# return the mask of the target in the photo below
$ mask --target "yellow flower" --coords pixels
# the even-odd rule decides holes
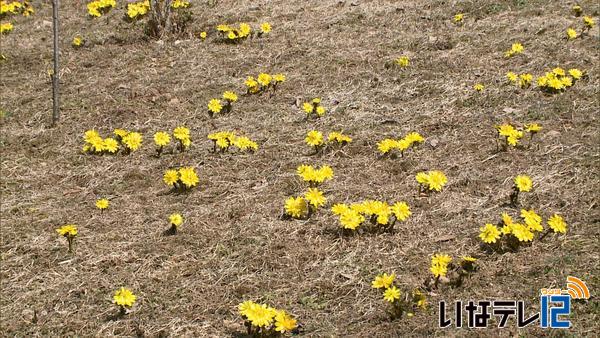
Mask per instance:
[[[172,169],[166,171],[163,177],[163,180],[167,185],[172,186],[179,181],[179,175],[177,171]]]
[[[174,0],[171,5],[171,7],[175,9],[182,8],[186,8],[190,6],[190,2],[183,0]]]
[[[530,177],[526,175],[518,175],[514,180],[515,187],[517,188],[519,192],[530,192],[532,188],[533,184],[533,183]]]
[[[323,192],[316,188],[309,188],[304,197],[309,203],[311,205],[317,208],[324,205],[326,203],[326,199],[323,195]]]
[[[322,106],[317,106],[316,110],[316,114],[320,117],[322,116],[326,113],[326,109]]]
[[[384,299],[389,302],[392,303],[400,298],[400,290],[395,286],[391,286],[384,291]]]
[[[314,105],[308,102],[304,102],[302,106],[302,108],[306,114],[311,114],[314,110]]]
[[[277,313],[275,316],[275,331],[282,333],[286,332],[290,332],[294,330],[297,326],[297,321],[290,316],[285,311],[281,310],[282,311],[277,311]]]
[[[162,147],[168,145],[170,141],[170,135],[165,132],[160,131],[154,134],[154,141],[157,146]]]
[[[195,186],[199,183],[199,179],[193,167],[185,167],[179,169],[180,179],[183,184],[188,188],[191,188]]]
[[[554,77],[547,80],[547,86],[553,89],[558,90],[563,89],[564,87],[564,83],[559,79],[555,77]]]
[[[305,199],[301,197],[289,197],[285,202],[285,210],[286,214],[294,218],[301,218],[305,216],[308,212],[308,205]]]
[[[276,310],[270,307],[265,304],[252,304],[246,312],[246,316],[252,325],[258,327],[269,327],[273,322],[274,318],[276,315]]]
[[[447,266],[443,265],[431,265],[430,270],[434,276],[435,277],[442,277],[446,275],[447,271]]]
[[[273,75],[273,81],[277,82],[275,83],[280,83],[285,82],[286,78],[287,77],[283,74],[280,73]]]
[[[232,30],[233,29],[229,26],[224,24],[220,24],[215,28],[219,31],[222,32],[227,32]]]
[[[438,265],[448,265],[452,260],[452,259],[449,255],[445,254],[436,254],[432,256],[432,266],[433,264]]]
[[[410,132],[410,133],[406,135],[404,139],[410,143],[411,145],[415,143],[421,143],[425,141],[424,137],[420,134],[416,132]]]
[[[513,72],[511,72],[509,71],[506,75],[507,79],[512,83],[516,83],[518,78],[518,75]]]
[[[533,209],[529,210],[521,209],[521,216],[524,220],[526,225],[527,225],[529,230],[536,231],[540,232],[543,231],[542,220],[541,216],[539,216]]]
[[[340,222],[343,228],[346,229],[354,230],[362,224],[365,220],[364,216],[361,215],[361,214],[354,210],[350,209],[347,210],[340,215]]]
[[[568,28],[566,32],[567,36],[567,37],[569,40],[573,40],[573,39],[577,38],[577,34],[576,30],[572,28]]]
[[[522,88],[528,88],[531,83],[533,78],[532,74],[526,73],[519,75],[519,86]]]
[[[509,226],[513,224],[514,223],[511,216],[506,213],[502,213],[502,219],[504,224]]]
[[[582,9],[580,5],[574,5],[572,8],[573,11],[576,16],[578,16],[582,13]]]
[[[464,18],[464,14],[463,13],[459,13],[454,16],[454,22],[457,23],[462,23]]]
[[[208,107],[209,111],[213,113],[213,114],[220,113],[223,107],[222,108],[221,101],[218,99],[211,99],[208,104]]]
[[[105,198],[101,198],[103,199],[98,199],[95,203],[96,207],[101,210],[107,209],[109,206],[109,200]]]
[[[465,256],[461,257],[463,261],[473,263],[477,261],[477,259],[473,257],[469,256]]]
[[[231,91],[227,91],[223,93],[223,99],[224,99],[230,102],[235,102],[238,100],[238,96],[233,92]]]
[[[173,135],[175,139],[182,141],[188,139],[190,139],[190,131],[187,127],[181,126],[178,127],[173,130]]]
[[[559,233],[566,233],[567,227],[567,225],[563,218],[559,215],[558,214],[554,214],[548,221],[548,225],[554,232]]]
[[[13,24],[9,22],[5,22],[7,23],[1,23],[0,26],[0,34],[3,34],[11,32],[14,28]]]
[[[561,81],[564,87],[569,87],[573,85],[573,82],[571,77],[567,76],[561,78]]]
[[[532,124],[527,124],[524,126],[527,132],[534,133],[536,133],[543,129],[542,128],[539,124],[535,123],[530,123]]]
[[[395,60],[395,63],[402,68],[405,68],[409,66],[410,62],[410,60],[408,56],[402,56]]]
[[[308,132],[305,141],[309,146],[312,146],[317,147],[322,145],[323,143],[323,135],[321,132],[314,130]]]
[[[78,233],[77,226],[74,224],[66,224],[68,225],[64,225],[57,229],[56,230],[59,235],[67,237],[75,237]]]
[[[573,77],[576,80],[580,79],[583,75],[583,72],[578,69],[569,69],[568,71],[569,75]]]
[[[272,77],[271,75],[264,73],[260,73],[257,78],[257,81],[261,86],[266,87],[271,83]]]
[[[260,25],[261,33],[266,34],[271,32],[272,28],[271,24],[267,22],[265,22]]]
[[[377,144],[379,152],[383,154],[387,153],[391,150],[398,147],[398,141],[391,139],[384,139]]]
[[[129,133],[129,131],[122,129],[115,129],[113,132],[117,137],[122,139],[124,137]]]
[[[174,213],[170,215],[169,218],[170,223],[176,227],[179,227],[183,222],[183,217],[181,214],[177,213]]]
[[[251,32],[251,26],[246,23],[240,23],[239,25],[239,29],[238,33],[239,37],[243,38],[249,36]]]
[[[513,43],[511,47],[511,51],[515,54],[522,53],[524,50],[524,48],[522,44],[520,43]]]
[[[447,182],[447,179],[444,173],[440,171],[435,170],[429,172],[429,178],[428,182],[429,186],[429,190],[441,191],[443,187]]]
[[[390,274],[384,273],[376,276],[374,280],[372,282],[372,287],[377,289],[382,288],[388,288],[391,286],[395,279],[395,275],[394,273]]]
[[[122,140],[126,147],[132,151],[136,151],[141,145],[143,140],[143,138],[141,134],[136,132],[129,132]]]
[[[480,92],[484,90],[485,86],[483,84],[479,83],[477,84],[475,84],[473,88],[477,91]]]
[[[340,203],[336,204],[331,208],[332,213],[339,216],[340,215],[349,210],[349,208],[346,204]]]
[[[560,68],[561,67],[557,67],[552,70],[552,73],[558,76],[565,76],[565,72],[564,69]]]
[[[79,36],[77,36],[73,38],[72,45],[75,47],[80,47],[83,43],[83,39]]]
[[[127,307],[132,307],[135,302],[137,297],[130,290],[123,287],[120,288],[122,289],[117,290],[114,295],[113,298],[113,303],[114,303],[120,306]]]
[[[397,202],[391,207],[391,211],[398,220],[403,221],[407,219],[412,213],[409,206],[404,202]]]
[[[523,242],[532,241],[534,236],[533,232],[532,232],[525,226],[524,225],[516,223],[512,225],[512,233],[519,241]]]
[[[113,153],[117,152],[119,148],[119,144],[118,143],[115,139],[111,138],[107,138],[103,140],[102,150],[103,149],[109,152],[109,153]]]
[[[496,243],[497,240],[500,236],[500,232],[495,225],[487,223],[484,227],[480,227],[480,232],[481,232],[479,236],[481,240],[485,243]]]
[[[203,31],[200,33],[200,38],[204,40],[205,39],[207,38],[207,32]]]
[[[243,136],[239,137],[235,137],[232,142],[233,145],[237,147],[241,150],[245,150],[249,149],[253,151],[259,150],[258,149],[258,144],[247,137]]]
[[[593,18],[589,16],[584,16],[583,18],[583,22],[586,26],[588,29],[592,29],[595,25],[595,22]]]
[[[415,178],[418,183],[422,185],[429,185],[429,180],[430,178],[428,174],[424,172],[420,172],[416,174]]]
[[[351,143],[353,139],[339,132],[330,132],[328,136],[328,142],[335,142],[333,141],[340,143]]]

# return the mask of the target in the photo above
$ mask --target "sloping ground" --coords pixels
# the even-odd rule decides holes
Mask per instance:
[[[534,327],[517,331],[514,321],[504,330],[437,329],[439,300],[523,299],[529,312],[538,311],[540,287],[563,287],[568,274],[586,281],[593,295],[598,289],[598,164],[599,58],[597,26],[588,37],[569,42],[563,38],[566,27],[582,25],[570,12],[572,4],[561,1],[341,1],[225,1],[195,3],[193,31],[209,30],[207,42],[190,37],[160,43],[145,39],[141,29],[121,23],[121,8],[98,22],[85,18],[85,3],[64,2],[61,9],[62,73],[62,120],[57,128],[48,128],[51,105],[48,73],[51,63],[50,6],[35,2],[36,15],[17,19],[14,32],[1,38],[1,49],[8,59],[0,63],[0,108],[8,113],[1,121],[2,172],[1,325],[4,336],[109,336],[114,335],[225,336],[245,332],[236,304],[249,299],[263,301],[294,314],[306,335],[401,336],[447,335],[496,336],[557,334]],[[514,175],[528,173],[536,184],[533,192],[522,196],[522,205],[540,212],[545,219],[554,213],[562,214],[570,226],[566,236],[551,235],[511,253],[486,254],[479,248],[479,226],[497,220],[504,210],[517,217],[519,211],[506,206]],[[438,252],[479,257],[480,270],[460,288],[440,288],[428,295],[429,311],[390,322],[380,293],[370,287],[371,280],[380,272],[396,272],[399,285],[408,290],[421,285],[429,274],[430,255]],[[408,202],[414,214],[392,234],[341,236],[329,207],[338,202],[357,202],[367,198]],[[307,221],[280,220],[285,198],[306,190],[294,172],[299,164],[330,164],[336,178],[323,186],[329,205]],[[274,96],[242,96],[231,114],[209,119],[205,103],[227,90],[242,92],[245,77],[263,72],[287,74],[287,79]],[[128,156],[89,156],[81,153],[83,131],[94,128],[106,137],[116,127],[143,132],[143,149]],[[522,90],[505,83],[507,71],[540,75],[555,67],[584,69],[588,76],[560,95],[547,95],[534,88]],[[507,121],[519,124],[538,121],[544,128],[532,148],[496,153],[494,125]],[[220,23],[248,22],[255,26],[267,20],[275,27],[270,36],[233,45],[214,42],[214,27]],[[187,125],[195,142],[189,152],[153,157],[152,133]],[[256,154],[214,154],[208,133],[233,129],[258,141],[260,148]],[[310,130],[343,130],[355,139],[347,149],[314,156],[304,143],[304,135]],[[376,143],[386,137],[399,137],[418,130],[428,141],[405,158],[378,159]],[[183,165],[197,167],[201,186],[188,195],[169,195],[161,177],[166,168]],[[598,301],[573,303],[571,334],[589,336],[598,331]],[[414,175],[421,170],[444,170],[450,181],[441,193],[419,198]],[[139,297],[132,314],[115,321],[112,293],[120,286],[129,286]],[[295,102],[320,96],[330,111],[323,119],[307,121]],[[66,222],[80,225],[75,256],[68,255],[65,242],[54,230]],[[180,210],[187,220],[178,236],[163,236],[168,214]],[[525,53],[506,60],[502,53],[517,41],[525,45]],[[390,65],[399,55],[410,55],[412,65],[404,71]],[[112,206],[103,215],[93,207],[95,199],[109,196]],[[74,35],[82,34],[90,45],[77,51],[69,46]],[[598,5],[593,1],[581,1],[584,11],[598,20]],[[452,24],[451,19],[458,11],[467,14],[462,28]],[[481,94],[471,89],[476,82],[487,86]]]

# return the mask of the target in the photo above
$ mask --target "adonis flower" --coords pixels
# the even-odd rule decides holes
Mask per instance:
[[[265,22],[260,25],[260,32],[263,34],[267,34],[271,32],[272,28],[271,24],[267,22]]]
[[[540,232],[543,231],[542,220],[541,216],[540,216],[533,210],[529,210],[521,209],[521,216],[524,220],[526,225],[527,225],[529,230],[534,231]]]
[[[160,131],[154,134],[154,141],[157,146],[162,147],[163,147],[169,144],[170,142],[170,135],[165,132]]]
[[[533,184],[533,183],[530,177],[526,175],[518,175],[514,180],[515,188],[520,192],[527,192],[531,191]]]
[[[398,220],[403,221],[407,219],[412,213],[409,206],[404,202],[397,202],[391,207],[391,211]]]
[[[172,170],[172,169],[166,171],[163,177],[163,181],[168,185],[170,186],[174,186],[179,180],[179,172],[178,174],[177,170]]]
[[[114,303],[121,307],[132,307],[135,302],[137,297],[133,294],[131,290],[127,289],[128,288],[121,287],[120,289],[116,291],[113,297],[113,303]]]
[[[178,213],[174,213],[169,216],[169,220],[171,225],[177,228],[183,224],[183,220],[184,220],[182,215]]]
[[[395,278],[395,274],[394,273],[390,274],[384,273],[376,276],[376,277],[372,282],[372,287],[375,288],[389,288],[392,284],[393,283]]]
[[[308,214],[308,205],[305,199],[301,197],[289,197],[285,202],[285,210],[286,214],[294,218],[301,218]]]
[[[485,86],[483,84],[479,83],[477,84],[475,84],[473,88],[477,91],[480,92],[484,90]]]
[[[323,195],[323,192],[316,188],[309,188],[304,197],[309,203],[311,205],[316,209],[317,208],[324,205],[326,203],[326,199]]]
[[[559,215],[558,214],[554,214],[547,222],[549,227],[555,232],[558,233],[566,233],[567,227],[567,225],[563,218]]]
[[[308,132],[305,141],[308,145],[312,146],[317,147],[321,146],[323,143],[323,135],[321,132],[314,130]]]
[[[179,170],[180,180],[186,188],[190,188],[194,187],[199,183],[199,179],[193,167],[185,167],[180,169]]]
[[[459,13],[454,16],[454,22],[457,23],[462,23],[464,18],[464,14],[463,13]]]
[[[436,255],[432,256],[430,270],[434,276],[435,277],[437,278],[446,276],[448,266],[450,263],[452,259],[450,256],[443,254],[434,254]]]
[[[525,226],[524,225],[515,223],[511,226],[512,234],[521,242],[525,242],[532,241],[534,236],[533,232],[532,232]]]
[[[518,79],[518,75],[513,72],[508,72],[506,75],[507,79],[512,83],[516,83]]]
[[[223,107],[220,100],[218,99],[211,99],[208,104],[209,113],[214,114],[220,113]]]
[[[524,50],[524,48],[522,44],[517,42],[512,44],[511,49],[506,52],[505,53],[505,57],[511,57],[514,55],[522,53]]]
[[[98,199],[95,204],[97,208],[103,211],[103,210],[108,209],[109,205],[110,204],[108,199],[104,198],[100,199]]]
[[[294,319],[284,311],[282,310],[276,312],[278,313],[275,316],[275,331],[280,333],[291,332],[297,327],[297,321]]]
[[[572,40],[578,37],[577,32],[576,30],[572,28],[568,28],[566,31],[567,37],[567,39]]]
[[[107,138],[103,140],[102,149],[103,149],[112,154],[116,153],[118,151],[119,147],[118,141],[112,138]]]
[[[273,81],[275,81],[275,83],[280,83],[285,82],[286,78],[287,77],[283,74],[279,73],[273,75]]]
[[[410,62],[410,60],[408,56],[402,56],[395,60],[395,63],[402,68],[406,68],[409,66]]]
[[[59,235],[63,236],[67,239],[68,243],[69,251],[71,254],[73,251],[73,243],[74,239],[78,234],[77,226],[74,224],[68,224],[62,226],[56,230]]]
[[[391,286],[384,291],[384,299],[389,302],[392,303],[397,300],[400,299],[400,290],[395,286]]]
[[[350,143],[352,142],[352,138],[339,132],[330,132],[328,136],[328,142],[336,142],[343,145],[344,144]]]
[[[479,236],[481,240],[485,243],[496,243],[496,242],[500,236],[500,232],[496,226],[492,224],[486,224],[485,226],[480,228],[481,232]]]
[[[272,76],[268,74],[264,73],[260,73],[257,77],[257,81],[261,86],[265,87],[269,86],[272,80]]]
[[[122,138],[123,145],[124,144],[128,150],[132,151],[136,151],[141,146],[143,138],[141,134],[136,132],[131,132]]]
[[[238,100],[238,96],[233,92],[231,91],[227,91],[223,93],[223,99],[224,99],[229,102],[235,102]]]
[[[595,22],[593,18],[589,16],[584,16],[583,18],[583,22],[588,29],[592,29],[595,25]]]
[[[444,173],[440,171],[435,170],[429,172],[429,181],[428,179],[429,190],[441,191],[443,187],[447,182],[447,179]]]

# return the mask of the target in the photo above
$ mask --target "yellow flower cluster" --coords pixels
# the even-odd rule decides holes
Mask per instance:
[[[191,4],[189,1],[181,0],[174,0],[171,5],[172,8],[174,9],[185,8],[189,8]]]
[[[182,152],[189,148],[191,146],[192,142],[190,134],[190,130],[184,126],[180,126],[175,128],[173,132],[173,136],[178,142],[177,149]],[[159,157],[165,147],[169,144],[171,140],[170,136],[167,132],[159,131],[154,134],[154,141],[157,148],[157,154]]]
[[[297,328],[297,321],[289,314],[285,311],[276,309],[265,304],[261,304],[250,301],[244,301],[238,305],[238,311],[245,321],[248,329],[248,335],[255,337],[270,337],[279,334],[290,333]]]
[[[234,42],[238,42],[247,38],[251,37],[252,33],[252,29],[250,25],[246,23],[240,23],[239,28],[235,28],[232,26],[224,24],[221,24],[216,27],[216,30],[222,34],[223,38],[227,41]],[[257,35],[260,36],[267,34],[271,32],[272,28],[271,24],[267,22],[263,22],[260,26],[258,32],[257,30]]]
[[[544,228],[542,224],[542,217],[533,210],[522,209],[520,214],[524,224],[520,223],[515,223],[510,215],[506,213],[502,213],[502,221],[499,225],[501,229],[496,225],[489,223],[480,228],[480,233],[479,237],[485,244],[496,244],[500,240],[501,236],[510,236],[507,240],[510,243],[512,237],[519,242],[529,242],[533,240],[535,232],[543,232]],[[559,215],[555,214],[548,219],[547,223],[551,230],[557,233],[566,233],[567,225],[563,218]]]
[[[414,289],[412,292],[412,297],[408,298],[408,297],[401,298],[402,292],[394,283],[396,275],[392,274],[383,273],[376,276],[372,283],[372,288],[383,290],[383,296],[384,300],[390,303],[392,307],[392,316],[395,317],[401,316],[403,312],[408,311],[408,317],[413,316],[415,311],[418,309],[426,310],[427,306],[426,295],[420,289]]]
[[[408,56],[401,56],[394,61],[399,67],[403,68],[407,68],[410,64],[410,60]]]
[[[416,174],[415,179],[419,184],[421,189],[432,191],[441,191],[447,182],[447,178],[445,174],[441,171],[434,170],[427,173],[425,172],[420,172]]]
[[[223,113],[229,113],[232,108],[232,103],[238,100],[237,94],[231,91],[225,91],[223,94],[223,102],[219,99],[215,98],[211,99],[208,104],[209,115],[212,117],[216,114]]]
[[[477,260],[476,258],[469,256],[462,256],[460,260],[460,264],[456,265],[451,261],[453,261],[452,257],[446,254],[434,254],[431,259],[430,271],[435,279],[435,285],[441,279],[443,279],[450,283],[460,285],[461,279],[466,275],[476,270],[478,268],[475,264]],[[447,277],[450,271],[454,271],[451,277],[456,280],[448,279]]]
[[[523,53],[524,49],[523,45],[522,44],[517,42],[518,43],[513,43],[510,50],[506,51],[504,55],[508,58],[513,56],[519,54]]]
[[[286,76],[280,73],[272,75],[265,73],[260,73],[256,79],[250,75],[245,81],[245,85],[247,89],[247,94],[255,94],[261,92],[265,92],[271,88],[275,91],[278,84],[285,82]]]
[[[329,133],[327,139],[328,143],[332,143],[334,142],[343,146],[352,142],[352,138],[340,132],[335,132],[335,131]]]
[[[355,203],[348,205],[342,203],[336,204],[331,209],[334,214],[339,216],[340,224],[343,229],[355,230],[365,223],[368,219],[372,225],[371,230],[382,230],[387,231],[392,229],[396,221],[405,221],[412,213],[406,202],[397,202],[392,205],[385,202],[374,200],[366,200],[360,203]]]
[[[518,85],[519,87],[524,89],[530,87],[531,84],[533,79],[533,75],[529,73],[527,73],[517,74],[513,72],[509,72],[505,75],[510,83]]]
[[[119,142],[115,139],[110,137],[103,139],[96,130],[87,130],[84,134],[84,141],[85,143],[82,149],[84,153],[94,153],[101,154],[105,153],[114,154],[119,150]]]
[[[304,196],[293,197],[289,197],[285,202],[284,209],[286,215],[297,219],[308,218],[322,206],[327,202],[327,198],[324,195],[322,191],[317,188],[308,188],[308,192],[305,192]]]
[[[496,127],[497,132],[499,137],[504,141],[504,146],[509,146],[516,147],[524,136],[524,132],[530,132],[531,137],[542,129],[540,125],[536,123],[527,124],[523,127],[526,129],[519,129],[512,125],[508,123],[503,124]]]
[[[12,23],[8,22],[4,23],[0,23],[0,34],[5,34],[10,33],[13,29],[14,27]]]
[[[126,14],[128,19],[133,20],[138,20],[142,18],[147,14],[150,9],[150,1],[148,0],[143,0],[145,1],[135,2],[127,4],[127,12]]]
[[[307,182],[312,185],[317,185],[323,183],[324,181],[332,179],[334,175],[333,169],[328,165],[324,165],[317,169],[315,167],[308,165],[300,165],[297,169],[297,173],[303,180],[303,181]]]
[[[425,140],[422,135],[416,132],[411,132],[404,137],[404,138],[396,140],[387,138],[381,141],[377,144],[378,149],[381,154],[386,155],[391,151],[395,149],[400,151],[401,155],[403,155],[404,151],[421,143]]]
[[[195,170],[193,167],[183,167],[178,170],[172,169],[167,170],[164,174],[163,180],[167,185],[172,187],[176,190],[183,190],[190,189],[194,187],[199,183],[199,179]]]
[[[314,114],[316,117],[320,117],[324,116],[326,112],[326,108],[321,105],[321,98],[315,98],[308,102],[304,102],[302,105],[302,110],[307,114],[307,118]]]
[[[228,131],[222,131],[214,133],[208,135],[208,139],[214,142],[213,152],[214,151],[216,152],[217,148],[223,152],[227,151],[232,145],[236,147],[241,151],[254,151],[258,150],[258,144],[249,138],[245,136],[237,136],[234,132]]]
[[[540,89],[547,92],[552,93],[557,93],[562,91],[574,85],[576,81],[582,78],[584,74],[581,70],[575,68],[573,69],[569,69],[566,73],[564,69],[557,67],[550,72],[546,72],[545,75],[537,78],[537,84]]]
[[[33,14],[34,10],[28,1],[22,1],[24,2],[16,1],[9,2],[2,0],[0,0],[0,19],[10,15],[21,14],[24,16],[28,16]]]
[[[110,10],[116,6],[116,0],[97,0],[91,2],[87,4],[88,14],[92,17],[100,17],[105,14],[109,12]]]
[[[485,88],[484,84],[478,83],[473,86],[473,89],[478,92],[482,92]]]

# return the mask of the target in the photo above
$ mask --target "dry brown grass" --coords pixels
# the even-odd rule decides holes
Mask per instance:
[[[567,43],[562,39],[565,29],[576,22],[566,2],[531,0],[498,1],[241,1],[197,2],[193,30],[205,30],[223,22],[273,23],[274,31],[267,39],[248,41],[236,46],[186,39],[162,44],[145,40],[141,30],[127,28],[114,13],[109,25],[85,19],[85,3],[62,1],[62,120],[56,129],[47,128],[51,109],[50,83],[46,73],[51,61],[50,5],[35,2],[37,13],[32,19],[19,19],[14,33],[1,39],[1,47],[8,60],[0,63],[0,108],[11,114],[1,119],[2,182],[1,245],[1,324],[3,336],[229,336],[245,331],[235,305],[246,299],[260,300],[289,311],[302,323],[302,333],[311,336],[539,335],[560,333],[532,328],[477,331],[436,329],[438,300],[506,298],[526,300],[530,310],[538,307],[539,288],[563,285],[568,274],[584,279],[595,295],[598,289],[598,231],[599,57],[597,28],[590,37]],[[339,237],[337,220],[325,209],[308,221],[279,220],[284,199],[303,190],[293,171],[301,163],[332,165],[337,177],[324,186],[329,203],[368,199],[407,200],[414,215],[393,234]],[[571,227],[566,237],[547,237],[513,253],[485,255],[478,247],[478,227],[505,212],[513,176],[522,173],[531,175],[537,187],[522,202],[547,217],[556,212],[563,214]],[[419,287],[427,277],[430,256],[436,252],[480,256],[481,270],[461,288],[436,290],[429,297],[431,309],[412,318],[389,321],[380,295],[369,286],[374,276],[381,271],[396,272],[403,288]],[[210,120],[205,109],[207,101],[228,89],[242,90],[243,78],[261,71],[286,73],[288,80],[274,97],[242,97],[231,114]],[[584,68],[590,75],[563,94],[547,96],[535,89],[519,90],[505,84],[504,75],[509,70],[538,75],[555,66]],[[82,132],[93,127],[106,136],[114,127],[143,131],[146,141],[141,151],[128,156],[87,156],[80,154]],[[520,123],[536,121],[543,125],[537,149],[495,153],[493,125],[508,120]],[[191,127],[195,143],[188,153],[153,158],[152,133],[183,124]],[[254,155],[213,155],[207,133],[228,129],[239,130],[259,142],[261,149]],[[310,157],[303,135],[312,128],[327,131],[344,129],[356,141],[344,151]],[[416,130],[431,140],[405,159],[377,160],[376,142],[388,136],[397,137]],[[187,195],[167,195],[161,177],[167,166],[195,165],[201,176],[200,188]],[[598,330],[598,301],[574,304],[570,335],[593,336]],[[450,182],[443,192],[425,199],[416,197],[415,172],[428,169],[444,170]],[[130,286],[140,298],[132,314],[115,321],[111,295],[119,286]],[[320,120],[307,122],[293,102],[321,95],[331,112]],[[72,222],[81,226],[75,255],[70,256],[54,228]],[[188,220],[177,236],[163,237],[167,216],[178,209]],[[515,40],[524,43],[527,52],[510,60],[501,55]],[[405,71],[385,66],[401,54],[411,55],[412,65]],[[94,45],[77,51],[68,46],[75,34],[81,34]],[[111,198],[111,210],[101,215],[92,205],[100,195]],[[457,28],[448,21],[455,12],[466,12],[466,25]],[[598,5],[592,0],[580,4],[598,20]],[[488,86],[481,96],[471,89],[479,81]]]

